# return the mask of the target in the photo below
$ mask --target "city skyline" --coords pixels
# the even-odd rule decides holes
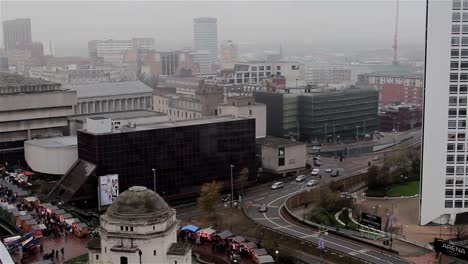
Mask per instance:
[[[287,56],[294,47],[302,47],[302,49],[334,48],[347,50],[373,48],[378,49],[391,49],[394,27],[394,1],[353,1],[269,2],[267,6],[264,2],[173,2],[114,2],[110,13],[109,2],[55,2],[41,1],[25,2],[1,1],[1,20],[5,20],[23,17],[31,18],[33,39],[37,41],[53,41],[58,56],[71,55],[85,56],[87,52],[87,41],[94,39],[129,39],[133,37],[155,37],[157,49],[175,49],[193,46],[192,25],[195,17],[216,17],[218,21],[218,41],[229,39],[237,41],[240,47],[248,50],[258,48],[262,50],[272,49],[282,43]],[[425,1],[400,1],[400,26],[399,39],[401,47],[415,45],[421,47],[424,39],[424,21]],[[171,12],[180,12],[178,16],[171,16]],[[335,22],[343,19],[347,20],[345,24]],[[295,20],[291,22],[290,15],[294,14]],[[80,14],[86,13],[86,21]],[[106,20],[102,20],[102,14],[106,14]],[[66,39],[63,35],[71,32]]]

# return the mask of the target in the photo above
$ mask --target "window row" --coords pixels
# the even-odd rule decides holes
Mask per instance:
[[[453,0],[452,5],[452,10],[468,9],[468,0]]]
[[[448,128],[451,129],[457,129],[457,128],[461,129],[465,129],[466,127],[466,121],[464,120],[460,120],[457,122],[458,121],[453,120],[449,120],[448,123]],[[458,122],[458,126],[457,125]]]
[[[454,24],[452,26],[452,34],[457,34],[461,33],[464,34],[468,34],[468,25]],[[468,21],[468,12],[465,17],[464,15],[464,21]]]
[[[464,151],[465,149],[465,143],[448,143],[447,146],[447,151],[450,152],[454,152],[455,150],[458,151]]]
[[[445,182],[446,187],[449,187],[454,186],[454,182],[455,184],[455,186],[459,187],[463,186],[463,182],[464,182],[462,178],[458,178],[454,180],[453,178],[450,178],[446,179],[446,184]],[[467,184],[468,186],[468,182],[467,180]]]
[[[457,48],[451,50],[451,57],[454,58],[462,57],[463,58],[468,58],[468,49],[461,49],[461,50]]]
[[[468,208],[468,201],[458,200],[452,201],[454,200],[445,200],[445,208],[464,208]],[[463,206],[464,203],[464,207]]]
[[[464,70],[468,70],[468,61],[451,61],[451,62],[450,66],[451,70],[457,70],[459,69]]]
[[[461,81],[462,82],[467,82],[468,80],[468,73],[459,73],[461,74],[455,73],[450,73],[450,81],[453,82]]]
[[[468,36],[466,37],[462,36],[464,37],[452,36],[451,39],[451,45],[454,46],[460,46],[460,44],[463,46],[468,46]]]
[[[449,132],[448,135],[448,139],[449,141],[453,141],[457,140],[461,141],[466,139],[466,135],[465,133],[461,133]]]
[[[458,112],[458,116],[465,117],[466,117],[466,108],[458,108],[460,109],[454,108],[449,108],[448,113],[449,117],[456,117]]]
[[[468,85],[450,85],[449,89],[451,94],[455,94],[459,93],[462,94],[466,94],[468,90]]]
[[[455,174],[460,175],[464,175],[466,170],[464,166],[455,166],[457,167],[451,166],[447,166],[446,169],[446,174],[449,175],[453,175]]]
[[[449,105],[451,106],[455,106],[459,105],[462,106],[466,106],[467,104],[467,97],[463,96],[463,97],[450,96],[449,99]]]

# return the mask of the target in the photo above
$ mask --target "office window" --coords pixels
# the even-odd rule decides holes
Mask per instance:
[[[271,66],[266,66],[266,70],[269,71],[271,70]]]
[[[463,189],[456,189],[455,192],[455,196],[458,197],[462,197],[463,195]]]
[[[156,250],[154,250],[153,253],[154,256],[156,256]]]
[[[460,44],[460,37],[452,37],[451,40],[451,45],[454,46],[459,46]]]
[[[285,164],[285,158],[283,157],[281,158],[279,158],[278,161],[278,166],[284,166]]]
[[[466,116],[466,108],[460,108],[458,112],[459,116]]]
[[[463,143],[457,143],[457,151],[463,151],[464,150],[465,144]]]
[[[133,231],[133,227],[130,227],[130,231]]]
[[[453,0],[452,5],[452,9],[455,10],[460,10],[461,8],[461,0]]]
[[[452,34],[456,34],[460,33],[460,24],[456,24],[452,25]]]
[[[466,128],[466,121],[462,120],[461,120],[459,121],[458,122],[458,127],[461,128]]]
[[[456,58],[458,58],[460,54],[459,50],[457,49],[452,49],[451,52],[451,57]]]
[[[455,203],[455,208],[462,208],[463,205],[462,200],[456,200]]]
[[[450,68],[453,70],[457,70],[459,67],[459,62],[457,61],[452,61],[450,64]]]
[[[276,70],[281,70],[281,66],[276,66]]]
[[[468,85],[460,85],[460,86],[459,90],[460,94],[466,94],[468,90]]]
[[[468,57],[468,50],[466,49],[462,49],[461,52],[461,54],[460,54],[462,58],[464,58]]]
[[[464,81],[468,80],[468,74],[464,73],[461,73],[460,76],[460,81]]]
[[[458,89],[457,85],[450,85],[449,90],[451,94],[455,94],[458,93]]]
[[[451,73],[450,76],[450,81],[454,82],[458,81],[458,73]]]
[[[467,97],[460,97],[459,100],[459,105],[462,106],[466,106],[467,104]]]
[[[454,180],[452,179],[446,179],[446,186],[453,186],[454,184]]]
[[[453,166],[450,166],[446,167],[446,174],[449,175],[453,175],[454,173],[454,167]]]
[[[451,106],[455,106],[457,105],[457,101],[458,101],[456,96],[452,96],[450,97],[449,98],[449,105]]]
[[[454,156],[452,155],[447,155],[446,160],[448,164],[452,164],[454,161]]]
[[[465,156],[463,155],[457,155],[457,163],[464,163],[465,161]]]
[[[457,166],[456,169],[456,174],[459,175],[463,175],[464,173],[464,167]]]
[[[457,109],[455,108],[450,108],[448,111],[448,115],[452,117],[456,116],[457,114]]]
[[[456,139],[456,134],[454,133],[448,133],[448,136],[447,137],[449,141],[455,141]]]
[[[451,200],[445,200],[445,208],[453,208],[453,201]]]
[[[259,71],[264,71],[264,66],[259,66]]]
[[[453,143],[448,143],[447,145],[447,149],[450,153],[451,150],[453,152],[455,149],[455,144]]]
[[[251,71],[257,71],[257,67],[256,66],[252,66],[251,69]]]
[[[453,198],[453,189],[446,189],[445,192],[445,197],[448,198]]]
[[[451,129],[455,129],[457,124],[455,120],[449,120],[448,123],[448,128]]]
[[[452,15],[452,21],[455,22],[459,22],[461,19],[461,14],[458,12],[453,12]]]

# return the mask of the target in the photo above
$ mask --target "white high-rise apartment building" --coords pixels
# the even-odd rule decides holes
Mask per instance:
[[[232,66],[233,64],[238,62],[239,58],[238,50],[238,46],[234,41],[230,40],[225,40],[221,45],[220,56],[221,54],[221,62],[223,66]]]
[[[218,50],[218,35],[217,22],[217,18],[205,17],[201,17],[199,18],[195,18],[194,21],[193,35],[194,39],[194,50],[205,50],[210,51],[211,55],[211,61],[213,64],[217,62]]]
[[[457,214],[468,212],[468,178],[467,161],[468,157],[467,138],[467,99],[468,77],[468,0],[428,0],[426,56],[424,108],[424,122],[422,175],[420,213],[420,224],[424,225],[433,222],[454,224]]]

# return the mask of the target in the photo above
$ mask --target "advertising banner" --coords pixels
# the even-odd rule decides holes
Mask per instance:
[[[434,250],[439,253],[446,255],[447,255],[468,261],[468,248],[463,247],[452,244],[450,242],[442,240],[435,238],[434,241]]]
[[[113,200],[117,198],[119,194],[119,190],[118,175],[116,174],[111,174],[113,175],[109,175],[101,176],[99,178],[99,189],[100,205],[102,206],[109,205],[111,204]]]

